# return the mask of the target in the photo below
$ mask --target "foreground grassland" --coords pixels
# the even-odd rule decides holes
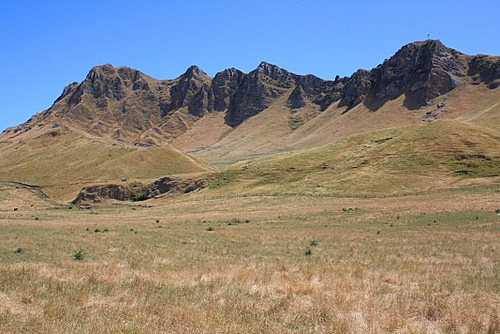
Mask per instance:
[[[89,210],[62,208],[3,210],[0,214],[0,333],[458,333],[500,333],[500,251],[499,194],[494,192],[451,193],[446,194],[380,199],[360,199],[296,196],[260,196],[207,198],[193,196],[168,202],[151,202],[146,206],[125,205],[96,207]]]

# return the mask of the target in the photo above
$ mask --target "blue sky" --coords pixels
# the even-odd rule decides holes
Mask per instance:
[[[263,60],[277,65],[297,74],[313,74],[326,79],[350,75],[359,68],[371,69],[392,55],[405,44],[430,37],[441,40],[445,45],[469,54],[484,53],[500,56],[500,0],[437,1],[335,0],[284,1],[276,0],[231,1],[219,0],[206,1],[94,0],[78,1],[66,0],[5,0],[0,3],[0,130],[22,123],[34,114],[50,107],[66,85],[75,81],[82,81],[93,66],[106,63],[135,68],[157,79],[172,79],[178,77],[191,65],[196,64],[211,76],[225,68],[234,67],[249,73]]]

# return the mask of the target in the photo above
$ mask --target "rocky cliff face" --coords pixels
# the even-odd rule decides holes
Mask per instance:
[[[188,179],[183,179],[178,177],[166,176],[155,180],[147,184],[143,184],[138,182],[134,182],[130,184],[108,184],[87,186],[83,187],[77,196],[72,202],[72,204],[80,204],[99,203],[106,200],[125,201],[141,201],[161,196],[171,195],[172,196],[188,193],[205,188],[208,181],[202,178]]]
[[[211,88],[211,102],[208,109],[210,111],[224,111],[228,109],[232,97],[238,88],[241,86],[247,75],[247,74],[237,69],[231,68],[223,71],[216,74],[212,81]]]
[[[29,131],[34,124],[55,123],[67,123],[99,136],[107,136],[119,141],[141,145],[152,145],[171,140],[182,134],[197,120],[211,112],[225,112],[225,122],[232,127],[236,127],[246,120],[260,113],[281,98],[286,98],[285,106],[292,111],[309,106],[322,112],[336,102],[347,110],[361,103],[375,110],[389,100],[405,94],[407,107],[418,108],[427,104],[433,99],[452,90],[462,83],[485,84],[491,89],[496,89],[500,84],[500,57],[481,55],[469,56],[447,47],[437,40],[409,43],[373,70],[359,70],[350,77],[325,80],[312,75],[298,75],[271,64],[264,62],[248,74],[233,68],[217,73],[213,79],[196,66],[190,67],[183,75],[173,80],[157,80],[131,68],[108,65],[96,66],[89,73],[83,82],[69,84],[50,109],[34,116],[31,121],[7,132]]]
[[[432,99],[448,92],[457,87],[467,74],[467,70],[469,57],[445,46],[440,41],[428,41],[419,43],[413,43],[404,47],[388,60],[373,70],[371,74],[372,87],[370,93],[382,100],[396,97],[402,94],[406,94],[420,105],[425,105]]]
[[[444,46],[440,41],[428,40],[429,41],[412,43],[405,46],[389,59],[370,71],[359,70],[348,81],[343,91],[342,98],[342,104],[352,107],[368,99],[376,105],[382,104],[386,101],[404,94],[415,107],[427,105],[429,101],[454,89],[461,83],[468,74],[468,69],[470,65],[471,57]]]
[[[108,184],[104,185],[100,185],[86,186],[82,189],[78,195],[72,202],[72,204],[79,204],[91,202],[94,203],[100,202],[104,199],[109,199],[121,201],[129,201],[131,198],[131,191],[127,185]]]
[[[354,73],[351,77],[346,80],[346,83],[341,92],[341,100],[339,104],[341,107],[346,106],[350,108],[355,106],[364,101],[371,89],[372,83],[371,76],[371,72],[366,70],[360,69]]]
[[[273,101],[282,95],[293,86],[294,79],[292,74],[274,65],[262,62],[255,70],[251,72],[243,79],[241,84],[232,95],[228,109],[226,121],[229,125],[234,126],[238,125],[248,118],[253,116],[259,113],[271,105]]]
[[[473,84],[479,84],[482,82],[486,83],[490,89],[494,89],[500,86],[500,57],[493,57],[485,55],[477,55],[471,60],[469,68],[468,75],[472,77]]]

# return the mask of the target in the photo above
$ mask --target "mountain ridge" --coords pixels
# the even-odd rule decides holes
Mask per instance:
[[[157,80],[137,70],[127,67],[116,67],[109,64],[94,66],[82,82],[68,85],[50,108],[36,115],[22,125],[4,130],[7,136],[33,127],[33,123],[43,124],[51,119],[71,125],[95,135],[109,137],[122,142],[146,146],[168,143],[184,133],[200,118],[212,112],[225,112],[224,123],[234,128],[263,111],[283,95],[287,95],[286,106],[292,112],[308,106],[321,112],[338,102],[338,107],[347,107],[346,112],[362,103],[374,112],[389,100],[405,95],[404,106],[410,109],[417,109],[428,104],[432,100],[451,91],[468,79],[474,84],[485,83],[491,90],[500,86],[500,57],[483,55],[471,56],[447,47],[436,39],[406,44],[391,57],[371,70],[358,70],[349,77],[325,80],[313,75],[299,75],[263,61],[257,68],[247,73],[234,68],[223,70],[212,78],[195,65],[191,66],[178,78],[170,80]]]

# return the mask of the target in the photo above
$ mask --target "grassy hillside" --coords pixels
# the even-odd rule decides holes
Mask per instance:
[[[226,193],[265,193],[334,194],[343,196],[388,195],[426,191],[439,188],[459,187],[467,184],[498,183],[500,171],[500,135],[496,132],[469,123],[448,120],[383,130],[352,136],[324,147],[292,153],[281,154],[252,161],[243,162],[221,173],[214,175],[215,182],[213,188]]]
[[[33,187],[13,182],[6,182],[0,181],[0,211],[9,211],[13,212],[19,210],[23,211],[28,210],[36,210],[45,209],[57,206],[57,203],[55,203],[44,195],[37,187]]]
[[[166,175],[177,174],[197,173],[205,171],[210,167],[206,164],[168,147],[134,147],[122,145],[100,138],[93,137],[74,130],[61,128],[43,132],[35,137],[26,139],[0,149],[0,180],[7,181],[14,181],[36,185],[42,187],[44,192],[51,197],[61,200],[70,200],[84,184],[99,182],[118,182],[123,178],[150,179]]]

